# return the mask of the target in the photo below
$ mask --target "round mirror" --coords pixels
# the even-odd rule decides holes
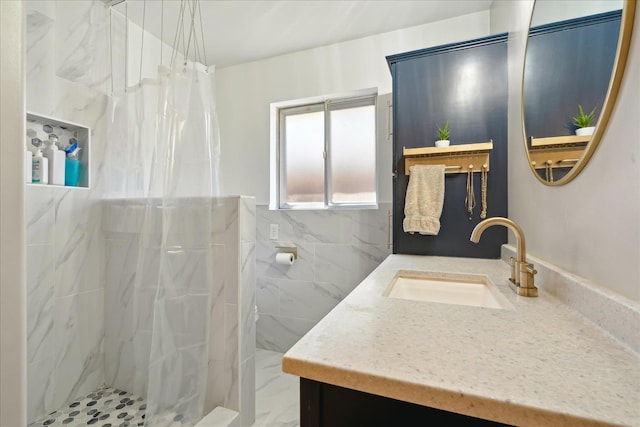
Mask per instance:
[[[558,0],[540,0],[535,3],[532,14],[526,51],[522,91],[523,126],[529,163],[533,172],[540,181],[548,185],[562,185],[573,179],[582,169],[593,154],[605,128],[613,108],[624,70],[631,37],[636,0],[609,0],[605,1],[583,0],[570,1]]]

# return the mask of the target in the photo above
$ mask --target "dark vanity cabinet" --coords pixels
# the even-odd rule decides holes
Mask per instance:
[[[444,203],[440,221],[441,227],[437,236],[404,233],[403,228],[405,198],[409,177],[405,174],[403,148],[434,147],[437,126],[441,127],[448,121],[451,132],[451,145],[493,141],[487,185],[487,217],[507,215],[507,34],[502,34],[485,38],[393,55],[387,57],[393,81],[393,253],[405,254],[490,258],[499,258],[501,245],[507,242],[507,230],[503,227],[491,227],[484,233],[479,244],[470,243],[469,237],[476,224],[481,221],[481,186],[480,173],[473,173],[476,206],[470,219],[465,204],[467,189],[467,173],[446,173]]]
[[[307,379],[301,377],[300,382],[301,427],[350,427],[361,426],[374,427],[407,426],[467,426],[472,427],[505,426],[504,424],[441,410],[380,396]]]

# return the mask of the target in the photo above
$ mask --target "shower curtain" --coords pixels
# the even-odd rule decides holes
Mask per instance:
[[[105,198],[134,198],[144,200],[145,209],[138,249],[137,267],[133,293],[132,338],[136,368],[134,393],[147,397],[145,425],[157,427],[178,425],[193,426],[202,418],[206,393],[210,329],[209,315],[212,303],[212,217],[220,190],[219,170],[220,162],[220,146],[213,88],[214,71],[194,63],[184,63],[171,68],[159,66],[157,80],[143,80],[138,86],[111,98],[109,136],[102,181]]]

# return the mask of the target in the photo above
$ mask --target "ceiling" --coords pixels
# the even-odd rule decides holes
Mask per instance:
[[[426,0],[417,1],[391,0],[358,1],[344,0],[199,0],[208,66],[214,64],[219,68],[302,50],[423,24],[489,9],[492,0],[450,0],[446,1]],[[115,5],[114,9],[124,14],[126,9],[130,20],[141,26],[145,10],[145,29],[158,37],[163,33],[163,40],[172,47],[180,14],[181,0],[127,0]],[[191,16],[187,7],[184,17],[187,34],[191,23]],[[196,26],[199,41],[201,40],[200,21],[196,15]],[[118,3],[118,0],[103,0],[108,4]],[[164,25],[160,24],[164,16]]]

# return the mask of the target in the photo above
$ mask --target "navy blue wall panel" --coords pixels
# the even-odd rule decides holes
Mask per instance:
[[[451,145],[493,141],[494,148],[490,156],[491,170],[488,175],[488,216],[507,216],[507,35],[504,34],[471,41],[427,49],[387,57],[393,77],[393,118],[394,122],[393,165],[396,176],[393,187],[393,209],[394,253],[487,258],[499,258],[501,245],[507,242],[507,230],[503,227],[490,227],[483,235],[479,245],[468,241],[472,230],[480,220],[480,174],[474,174],[476,207],[470,221],[464,202],[466,191],[466,174],[448,174],[445,178],[445,196],[440,233],[436,236],[411,235],[403,232],[405,195],[409,177],[404,174],[403,146],[409,148],[435,146],[437,124],[441,126],[448,120],[451,131]]]

